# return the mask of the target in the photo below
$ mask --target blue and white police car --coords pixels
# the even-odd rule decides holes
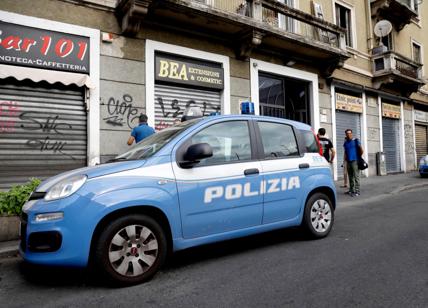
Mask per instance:
[[[320,153],[318,141],[310,126],[297,122],[275,118],[243,115],[229,115],[193,119],[163,130],[145,139],[110,163],[66,172],[45,181],[34,191],[24,206],[21,227],[20,253],[26,261],[37,264],[84,267],[92,264],[113,281],[123,285],[135,284],[151,278],[160,268],[168,253],[199,245],[240,237],[286,227],[301,226],[314,238],[321,238],[328,235],[333,225],[336,202],[336,193],[329,165]]]

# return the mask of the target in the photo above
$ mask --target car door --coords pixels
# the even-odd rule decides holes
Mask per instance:
[[[252,127],[247,120],[235,120],[216,123],[202,129],[189,138],[182,146],[186,147],[192,144],[201,143],[207,143],[213,148],[213,156],[202,160],[196,165],[191,168],[182,168],[177,161],[173,162],[173,168],[176,179],[179,200],[183,234],[183,238],[193,238],[211,235],[254,226],[260,225],[262,218],[262,205],[263,197],[259,190],[262,179],[260,174],[261,164],[255,158],[254,149],[255,145],[251,136]]]
[[[257,130],[260,141],[259,144],[261,148],[260,152],[262,169],[265,185],[263,223],[264,224],[287,220],[295,218],[299,215],[304,196],[302,196],[302,184],[307,174],[306,170],[310,167],[306,158],[300,156],[299,149],[295,132],[292,126],[284,123],[264,121],[257,121]]]

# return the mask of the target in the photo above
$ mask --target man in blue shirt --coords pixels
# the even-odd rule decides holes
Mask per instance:
[[[353,196],[360,196],[360,173],[358,167],[358,157],[363,154],[363,150],[361,144],[359,140],[353,137],[351,128],[345,131],[346,137],[344,144],[344,154],[347,165],[347,169],[349,180],[350,189],[347,193]]]
[[[141,114],[139,118],[139,126],[136,127],[132,129],[131,134],[127,142],[128,145],[132,145],[134,141],[137,143],[144,139],[145,138],[155,133],[154,129],[147,124],[148,117],[144,114]]]

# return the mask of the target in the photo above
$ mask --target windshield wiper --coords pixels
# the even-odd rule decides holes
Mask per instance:
[[[104,163],[109,163],[121,161],[127,160],[128,159],[124,157],[120,157],[118,158],[114,158],[107,161]]]

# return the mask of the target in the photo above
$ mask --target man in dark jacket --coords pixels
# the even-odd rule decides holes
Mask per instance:
[[[329,139],[325,137],[326,131],[323,127],[318,130],[318,138],[323,150],[323,155],[330,164],[334,162],[333,161],[335,157],[336,152],[330,139]]]

